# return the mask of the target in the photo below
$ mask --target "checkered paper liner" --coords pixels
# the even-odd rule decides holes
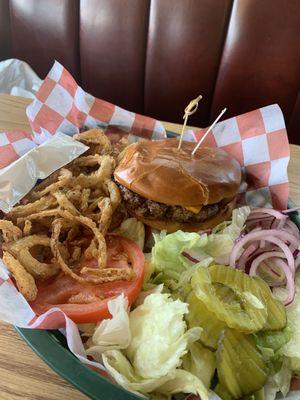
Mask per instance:
[[[55,62],[36,95],[36,99],[27,108],[27,115],[33,132],[33,136],[26,132],[16,131],[0,133],[0,168],[4,168],[32,148],[43,142],[59,131],[69,135],[74,135],[83,127],[90,128],[99,127],[103,128],[113,141],[125,135],[129,137],[129,141],[136,141],[142,138],[155,140],[166,137],[166,133],[162,123],[154,119],[131,112],[86,93],[76,82],[69,72],[59,63]],[[268,205],[280,209],[286,209],[288,197],[288,183],[287,168],[289,160],[289,145],[283,115],[278,105],[271,105],[219,122],[202,144],[209,146],[218,146],[234,156],[241,164],[245,179],[248,185],[242,185],[240,192],[241,202],[254,206]],[[197,141],[204,135],[205,128],[194,132],[190,131],[185,134],[185,140]]]
[[[242,186],[240,192],[240,202],[254,207],[269,206],[279,209],[285,209],[287,205],[289,190],[287,169],[290,157],[290,151],[288,139],[283,116],[279,106],[274,104],[219,122],[212,130],[205,139],[203,144],[209,146],[216,146],[224,150],[229,153],[238,160],[242,168],[247,186]],[[190,140],[197,141],[202,138],[206,130],[202,129],[195,132],[188,132]]]
[[[0,133],[0,174],[15,161],[32,149],[46,141],[58,132],[73,136],[84,127],[88,128],[101,127],[113,141],[125,135],[132,141],[143,139],[159,139],[167,137],[162,123],[152,118],[133,113],[103,100],[94,97],[83,90],[63,66],[56,61],[36,94],[36,98],[27,108],[27,114],[33,134],[15,130]],[[287,207],[288,189],[287,167],[289,159],[289,146],[283,116],[278,105],[271,105],[248,113],[219,122],[205,140],[203,145],[220,147],[235,157],[241,164],[248,186],[242,184],[240,193],[241,201],[254,206],[271,205],[282,210]],[[5,267],[0,260],[0,320],[22,327],[37,329],[64,329],[70,350],[82,361],[88,365],[100,368],[98,364],[87,359],[76,325],[56,307],[37,317],[23,296],[18,292],[9,276]],[[205,134],[205,128],[198,131],[187,131],[184,140],[197,141]],[[290,400],[296,400],[296,397],[289,397]]]

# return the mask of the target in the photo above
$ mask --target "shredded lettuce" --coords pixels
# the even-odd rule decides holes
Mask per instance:
[[[216,226],[212,231],[212,233],[219,233],[226,234],[230,235],[233,240],[234,240],[239,237],[239,236],[241,232],[244,228],[246,220],[248,217],[251,211],[250,207],[246,206],[245,206],[233,210],[231,222],[224,222]]]
[[[288,365],[287,359],[285,358],[279,371],[275,374],[269,377],[264,389],[265,400],[275,400],[278,392],[280,392],[284,397],[288,394],[290,386],[290,382],[292,377],[292,373]]]
[[[172,371],[167,375],[156,378],[152,378],[144,379],[137,375],[132,365],[120,350],[111,350],[103,354],[103,363],[107,370],[115,380],[115,381],[126,389],[137,394],[145,394],[152,393],[151,399],[170,399],[173,393],[189,393],[198,394],[202,400],[209,400],[209,393],[201,381],[201,380],[190,373],[181,369],[176,369]]]
[[[123,236],[136,242],[142,250],[144,248],[145,238],[145,231],[144,224],[140,221],[135,218],[129,218],[125,220],[124,220],[121,225],[114,233],[116,233],[121,236]]]
[[[286,328],[280,331],[262,331],[255,335],[256,343],[258,345],[265,348],[269,348],[273,350],[275,352],[279,350],[287,343],[288,343],[291,338],[291,330],[288,326]]]
[[[298,272],[295,277],[296,291],[295,297],[292,303],[286,307],[287,319],[287,325],[290,331],[290,340],[283,346],[282,350],[282,354],[286,356],[288,360],[289,367],[295,374],[300,375],[300,273]],[[280,288],[275,288],[274,291],[275,296],[280,299],[284,298],[286,289]]]
[[[192,274],[185,272],[190,270],[192,266],[194,270],[200,267],[205,267],[214,262],[219,263],[227,263],[236,238],[240,235],[244,227],[246,219],[250,212],[250,208],[246,206],[238,209],[234,210],[231,223],[222,224],[215,228],[214,233],[208,234],[189,233],[180,231],[167,235],[164,231],[158,234],[154,234],[155,244],[152,250],[152,255],[151,262],[154,267],[156,275],[156,279],[155,283],[164,283],[174,289],[181,279],[180,285],[186,283],[186,279]],[[183,253],[187,253],[197,260],[197,264],[190,261]]]
[[[280,332],[269,332],[260,334],[260,338],[258,340],[258,344],[261,350],[265,352],[268,350],[270,356],[269,360],[274,373],[270,376],[264,389],[265,393],[265,400],[274,400],[279,392],[287,399],[298,399],[299,393],[294,396],[294,392],[288,394],[290,386],[291,377],[296,374],[300,374],[300,275],[298,272],[295,278],[296,290],[296,294],[293,302],[286,307],[287,319],[287,328]],[[286,288],[274,288],[273,293],[280,301],[286,297]]]
[[[201,249],[207,242],[207,235],[200,235],[196,233],[189,233],[180,231],[167,235],[162,233],[158,234],[154,234],[155,244],[152,250],[152,257],[151,261],[157,273],[162,272],[165,277],[178,281],[182,272],[183,272],[193,264],[185,257],[181,254],[185,251],[192,249]],[[204,258],[208,257],[204,252]]]
[[[92,356],[97,361],[102,362],[102,352],[113,349],[123,349],[127,348],[131,340],[131,335],[128,312],[128,301],[123,294],[108,302],[108,308],[112,318],[103,321],[97,324],[93,334],[85,344],[87,356],[88,355]]]
[[[290,329],[287,327],[281,331],[264,331],[253,335],[258,348],[261,352],[265,362],[267,363],[269,370],[269,377],[264,389],[265,396],[267,400],[274,400],[277,392],[281,392],[285,396],[289,389],[292,372],[290,371],[288,359],[283,354],[282,348],[289,342],[291,335]]]

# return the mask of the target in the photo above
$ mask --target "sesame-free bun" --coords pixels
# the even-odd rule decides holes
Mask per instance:
[[[124,156],[114,173],[115,180],[132,191],[149,200],[169,205],[177,205],[185,207],[197,206],[217,203],[224,199],[231,199],[236,196],[241,180],[241,169],[239,164],[234,158],[224,151],[218,148],[200,147],[194,156],[191,154],[196,144],[191,142],[182,142],[181,150],[178,150],[178,138],[150,141],[146,140],[130,145],[125,152]],[[148,225],[153,225],[151,220]]]

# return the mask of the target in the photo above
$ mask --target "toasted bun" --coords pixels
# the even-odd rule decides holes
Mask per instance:
[[[143,218],[134,214],[133,212],[130,212],[132,216],[134,216],[145,224],[149,226],[154,229],[161,230],[165,230],[170,233],[180,230],[187,232],[195,232],[212,228],[224,221],[230,220],[232,212],[235,206],[236,202],[236,198],[234,198],[221,209],[219,213],[212,217],[202,222],[196,223],[182,223],[170,220],[155,220]]]
[[[178,138],[153,141],[143,141],[130,145],[127,149],[122,160],[114,173],[114,177],[118,182],[139,195],[151,200],[169,205],[190,206],[196,206],[217,203],[226,198],[230,199],[236,195],[241,179],[241,169],[239,164],[236,160],[223,150],[216,148],[200,147],[193,157],[191,154],[196,144],[191,142],[183,142],[180,150],[177,149]]]

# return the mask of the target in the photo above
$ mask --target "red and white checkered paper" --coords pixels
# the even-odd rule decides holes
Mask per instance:
[[[247,189],[241,187],[241,202],[256,207],[267,205],[279,209],[285,209],[287,205],[289,190],[287,169],[290,157],[290,151],[288,139],[283,116],[279,106],[274,104],[219,122],[212,130],[205,139],[203,144],[209,146],[216,146],[224,150],[229,153],[237,159],[241,165],[247,185]],[[197,141],[205,134],[205,128],[195,132],[189,132],[189,139]]]
[[[31,149],[44,142],[58,131],[71,135],[78,133],[81,127],[93,128],[101,126],[113,141],[126,134],[132,142],[141,139],[159,139],[167,136],[162,123],[154,119],[131,112],[86,93],[63,66],[56,61],[36,94],[36,98],[27,108],[27,114],[34,136],[18,130],[0,133],[0,171]],[[218,123],[204,141],[204,145],[220,147],[232,155],[240,162],[248,184],[241,187],[241,196],[246,204],[255,206],[272,205],[276,208],[283,209],[287,208],[288,192],[288,184],[287,167],[289,159],[289,145],[282,113],[278,105],[271,105]],[[0,260],[0,320],[22,327],[45,329],[65,328],[69,347],[79,359],[93,367],[101,367],[87,359],[76,325],[58,309],[54,308],[38,318],[24,298],[17,290]],[[185,140],[197,141],[204,135],[205,128],[195,132],[190,131],[185,134]]]
[[[34,133],[33,137],[26,132],[16,131],[0,133],[0,168],[3,168],[38,144],[42,143],[58,131],[71,135],[78,133],[80,128],[84,126],[91,128],[98,126],[102,127],[112,140],[116,140],[126,134],[132,142],[141,138],[155,140],[166,136],[165,130],[161,122],[154,119],[131,112],[86,93],[76,82],[69,72],[60,63],[56,62],[36,94],[36,98],[27,109],[27,115]],[[218,146],[234,156],[241,164],[248,186],[244,185],[240,188],[242,202],[254,206],[268,205],[280,209],[286,209],[288,197],[288,184],[287,167],[289,160],[289,145],[283,115],[278,105],[271,105],[226,120],[218,123],[204,141],[204,145],[213,146]],[[185,135],[185,139],[193,141],[199,140],[205,132],[205,128],[195,132],[190,131]]]

